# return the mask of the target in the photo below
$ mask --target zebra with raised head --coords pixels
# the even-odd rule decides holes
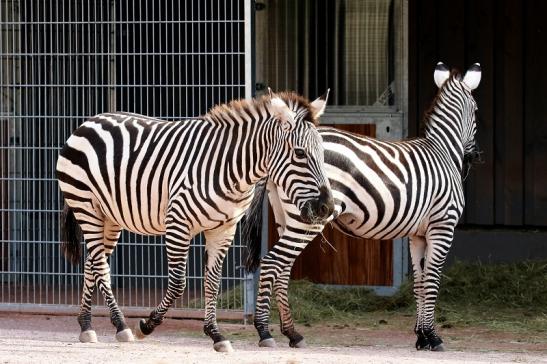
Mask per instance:
[[[176,298],[181,297],[186,283],[186,264],[190,241],[198,233],[203,232],[206,238],[205,299],[204,332],[212,338],[216,351],[232,351],[231,343],[221,335],[216,320],[216,303],[223,260],[236,232],[236,227],[254,197],[256,182],[267,176],[288,196],[305,221],[327,218],[333,212],[333,202],[328,180],[323,169],[323,149],[316,125],[326,103],[326,96],[311,102],[293,93],[271,94],[259,99],[235,101],[215,107],[203,117],[184,121],[169,122],[129,113],[105,113],[91,118],[75,130],[60,153],[57,166],[59,184],[64,196],[65,208],[61,223],[64,230],[62,248],[67,258],[76,263],[80,262],[81,250],[78,224],[83,234],[88,254],[85,263],[85,278],[78,321],[81,327],[80,342],[96,342],[97,337],[91,326],[91,299],[94,286],[98,286],[110,310],[112,323],[116,328],[118,341],[134,341],[133,334],[128,327],[112,293],[108,258],[113,252],[122,229],[145,235],[165,235],[168,264],[168,287],[161,302],[148,318],[139,322],[135,330],[138,338],[148,335],[163,321],[166,312]]]
[[[434,72],[434,79],[439,89],[425,120],[425,137],[401,142],[386,142],[329,128],[319,128],[325,150],[325,166],[335,201],[335,211],[332,217],[332,225],[348,235],[370,239],[390,239],[409,236],[414,276],[414,291],[417,308],[417,317],[415,327],[417,349],[443,350],[442,341],[434,329],[434,312],[440,281],[440,273],[453,238],[454,229],[464,209],[463,180],[468,171],[468,163],[479,155],[475,140],[476,127],[475,114],[477,107],[471,92],[480,84],[481,72],[479,64],[474,64],[462,78],[457,72],[451,72],[440,62]],[[247,266],[251,271],[261,266],[259,286],[254,323],[260,337],[259,346],[276,346],[268,328],[271,290],[274,289],[280,313],[281,331],[289,338],[291,347],[304,346],[303,337],[295,330],[288,303],[287,291],[291,268],[296,258],[306,246],[324,227],[323,223],[310,224],[299,218],[298,211],[291,207],[287,194],[268,181],[267,188],[281,240],[260,260],[260,241],[246,238],[250,249]],[[260,212],[263,189],[257,191],[250,210]],[[256,226],[246,225],[244,231],[247,236]]]

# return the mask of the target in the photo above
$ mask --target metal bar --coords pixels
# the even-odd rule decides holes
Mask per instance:
[[[192,24],[215,23],[244,23],[244,20],[180,20],[176,21],[162,20],[145,21],[131,20],[127,20],[123,22],[130,25],[137,24],[137,25],[141,24]],[[120,24],[116,21],[65,21],[61,22],[57,21],[48,22],[44,21],[36,21],[28,22],[20,21],[18,22],[2,22],[2,25],[76,25],[99,24]]]
[[[245,65],[245,98],[253,98],[253,86],[252,82],[253,78],[252,71],[253,73],[253,66],[252,51],[254,47],[252,43],[252,34],[253,30],[252,17],[252,4],[251,0],[245,0],[244,3],[244,43]]]
[[[254,59],[253,54],[255,46],[253,43],[254,23],[254,6],[252,0],[244,0],[244,17],[245,21],[244,26],[244,48],[245,56],[244,60],[245,68],[245,73],[244,77],[245,81],[245,98],[252,98],[254,95]],[[256,274],[246,273],[243,297],[244,304],[245,322],[250,321],[255,311],[256,293]]]
[[[57,53],[46,52],[26,53],[14,53],[6,52],[0,56],[0,58],[12,58],[13,56],[22,57],[28,57],[33,58],[42,57],[61,56],[65,57],[80,56],[151,56],[167,56],[190,55],[195,55],[199,56],[206,55],[244,55],[244,52],[125,52],[85,52],[63,53],[65,52]]]
[[[48,315],[77,315],[79,311],[79,306],[73,305],[61,305],[45,304],[41,305],[35,304],[8,304],[0,303],[0,312],[5,313],[10,313]],[[204,310],[188,309],[176,309],[172,308],[164,315],[169,318],[177,318],[200,319],[204,318]],[[138,317],[136,318],[148,317],[150,313],[150,309],[146,307],[139,307],[119,306],[125,317]],[[225,320],[241,320],[243,315],[243,311],[235,310],[217,310],[217,318]],[[93,307],[93,316],[110,317],[110,313],[107,307]]]
[[[20,270],[16,272],[8,271],[0,271],[0,274],[12,274],[17,273],[18,275],[22,275],[29,276],[37,274],[48,276],[54,276],[60,273],[56,272],[30,271]],[[128,274],[118,273],[116,274],[112,274],[112,276],[123,278],[140,278],[144,277],[151,278],[165,278],[166,276],[159,274]],[[245,278],[235,277],[224,277],[220,280],[228,281],[229,280],[245,281]],[[203,278],[203,275],[187,275],[187,279],[198,279]],[[79,272],[74,272],[72,273],[63,273],[66,275],[72,275],[76,276],[82,274]],[[33,285],[27,284],[28,288]]]

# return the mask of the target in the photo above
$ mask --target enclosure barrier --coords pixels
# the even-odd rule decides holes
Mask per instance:
[[[132,1],[126,0],[0,0],[0,232],[0,311],[44,313],[76,313],[82,286],[82,265],[70,266],[59,250],[59,214],[63,204],[55,174],[55,166],[59,150],[74,129],[90,116],[107,111],[128,111],[169,120],[177,120],[204,114],[215,104],[251,96],[251,0]],[[146,316],[159,303],[167,285],[167,265],[162,237],[146,237],[124,232],[110,261],[113,292],[126,315]],[[234,319],[252,313],[254,293],[253,277],[244,273],[242,261],[243,249],[238,233],[225,261],[219,303],[219,316]],[[183,298],[176,301],[170,314],[179,317],[201,317],[204,304],[203,279],[204,240],[197,236],[189,254],[187,287]],[[96,304],[103,305],[102,297],[96,293]],[[105,307],[95,310],[99,314],[106,314]]]

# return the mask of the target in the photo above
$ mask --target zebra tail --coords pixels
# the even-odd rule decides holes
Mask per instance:
[[[245,267],[248,272],[255,272],[260,265],[261,253],[261,241],[262,219],[262,208],[263,202],[266,192],[266,188],[267,178],[264,178],[256,184],[254,197],[249,208],[246,213],[246,217],[242,225],[242,240],[247,248],[247,255],[245,261]]]
[[[76,220],[73,210],[65,203],[64,208],[61,214],[61,249],[66,259],[74,265],[78,265],[80,262],[82,252],[81,251],[81,245],[82,233],[79,225]]]

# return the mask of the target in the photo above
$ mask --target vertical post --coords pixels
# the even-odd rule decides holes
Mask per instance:
[[[116,79],[116,25],[117,27],[116,18],[116,12],[115,14],[116,7],[115,0],[110,0],[110,9],[108,18],[109,26],[109,38],[107,51],[108,55],[107,68],[108,66],[108,103],[107,107],[109,112],[117,112]],[[117,277],[118,269],[117,259],[110,258],[110,264],[111,286],[114,288],[123,283],[119,282]],[[100,112],[104,112],[107,110],[100,110]],[[118,254],[120,254],[120,250],[118,247]]]
[[[397,105],[402,114],[401,121],[402,138],[406,138],[408,134],[408,0],[395,0],[394,4],[395,8],[394,14],[395,34],[395,77],[397,85],[395,95]],[[408,269],[408,238],[393,239],[393,286],[396,290],[407,277]]]
[[[245,98],[252,98],[254,89],[253,82],[253,69],[254,71],[253,56],[254,46],[252,41],[253,37],[253,25],[254,0],[244,0],[244,44],[245,56],[244,60],[245,66]]]
[[[393,251],[392,262],[393,266],[392,268],[393,272],[392,281],[393,293],[395,293],[395,290],[399,288],[406,278],[408,270],[408,238],[403,238],[393,239]]]
[[[245,98],[248,99],[254,97],[254,61],[253,57],[254,47],[253,41],[254,11],[254,0],[244,0],[244,40],[245,88]],[[245,275],[244,300],[244,323],[247,324],[247,321],[252,319],[255,309],[256,286],[255,281],[255,274],[247,272]]]
[[[246,271],[245,275],[244,300],[244,324],[248,324],[248,321],[252,322],[252,320],[255,310],[255,299],[256,295],[255,274]]]
[[[115,0],[110,0],[110,17],[109,46],[108,52],[109,54],[109,81],[108,79],[109,87],[109,110],[107,111],[113,112],[117,111],[116,86],[115,88],[116,80],[116,27]]]
[[[408,134],[408,0],[396,0],[394,3],[395,8],[394,15],[395,35],[394,40],[395,44],[394,48],[395,52],[395,71],[396,89],[395,96],[396,104],[402,113],[402,117],[401,121],[402,125],[402,137],[406,138]]]

